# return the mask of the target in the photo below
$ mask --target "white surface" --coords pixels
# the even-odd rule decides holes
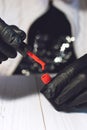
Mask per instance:
[[[55,110],[42,94],[39,93],[39,87],[41,88],[42,85],[40,85],[39,78],[36,78],[38,77],[32,75],[32,76],[27,77],[23,76],[18,76],[4,77],[0,77],[0,130],[84,130],[82,129],[87,130],[87,113],[69,113],[59,112]]]
[[[43,113],[44,114],[44,118],[46,127],[46,130],[59,130],[57,129],[62,130],[84,130],[82,129],[87,130],[87,112],[86,114],[84,113],[69,113],[69,114],[67,113],[59,112],[55,110],[54,109],[50,104],[45,98],[45,97],[42,96],[44,95],[40,95],[41,99],[40,97],[41,100]]]
[[[35,79],[33,76],[28,77],[18,76],[13,77],[13,76],[11,77],[0,77],[0,130],[44,130],[44,126],[42,114],[40,106],[39,98],[36,86]]]
[[[60,112],[56,111],[53,107],[48,101],[42,94],[39,95],[40,97],[41,106],[44,117],[45,124],[46,130],[84,130],[82,129],[87,130],[87,113],[83,112],[79,113],[81,112],[77,113],[70,113]],[[41,86],[42,88],[43,86],[40,80],[40,76],[36,76],[38,90],[40,90]]]
[[[55,111],[48,101],[45,99],[43,95],[38,93],[38,89],[39,85],[40,84],[35,81],[34,77],[0,77],[0,130],[84,130],[82,129],[87,130],[87,113],[75,113],[69,114]],[[46,11],[48,3],[47,0],[14,0],[16,1],[10,0],[8,1],[4,0],[0,0],[0,15],[7,23],[11,24],[15,24],[19,26],[22,29],[27,32],[27,30],[31,24],[33,20],[34,20],[38,17],[44,12]],[[67,16],[72,24],[73,30],[72,28],[73,35],[77,35],[76,36],[75,48],[77,56],[79,57],[85,53],[87,52],[87,45],[86,41],[87,29],[86,23],[87,19],[87,4],[86,0],[73,0],[73,3],[68,4],[64,3],[63,4],[63,0],[54,0],[54,5],[64,11],[67,15]],[[0,67],[0,72],[8,75],[7,71],[8,72],[10,72],[9,75],[13,72],[18,62],[18,61],[14,60],[13,60],[11,61],[9,66],[8,68],[6,63],[5,67],[3,67],[4,62]],[[12,67],[12,62],[15,61],[14,62],[15,64],[16,65]],[[9,70],[11,66],[13,70]],[[36,94],[32,94],[35,93],[36,91]]]

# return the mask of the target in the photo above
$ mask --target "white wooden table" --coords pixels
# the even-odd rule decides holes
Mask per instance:
[[[87,113],[69,113],[59,112],[55,110],[42,94],[39,93],[39,88],[43,87],[40,85],[39,78],[37,78],[37,76],[32,75],[28,77],[22,76],[18,76],[4,77],[0,77],[0,130],[84,130],[82,129],[87,130]]]
[[[72,113],[70,114],[61,112],[57,112],[45,98],[42,94],[39,93],[39,89],[41,86],[38,80],[38,77],[36,80],[36,76],[32,76],[27,77],[19,76],[4,77],[0,76],[0,130],[84,130],[82,129],[87,130],[87,113]],[[48,1],[46,0],[14,0],[16,1],[10,0],[8,1],[4,0],[0,0],[0,16],[9,24],[14,24],[18,26],[26,32],[27,32],[32,22],[45,12],[48,6]],[[72,28],[72,32],[76,37],[76,41],[74,44],[77,56],[78,57],[79,57],[85,53],[87,53],[87,25],[86,27],[87,21],[87,0],[70,0],[73,1],[71,4],[65,3],[62,1],[69,1],[67,0],[54,0],[54,4],[56,7],[61,9],[67,16],[70,21]],[[3,62],[3,63],[0,67],[0,74],[3,75],[11,75],[21,58],[19,55],[16,59],[9,59],[9,61]],[[80,3],[79,9],[78,7],[78,3]]]

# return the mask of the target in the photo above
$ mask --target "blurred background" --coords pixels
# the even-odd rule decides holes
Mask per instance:
[[[55,73],[57,73],[63,68],[67,65],[71,63],[77,58],[87,53],[87,47],[86,43],[87,35],[87,24],[86,26],[87,20],[87,1],[85,0],[51,0],[53,1],[47,0],[31,0],[33,1],[27,0],[15,0],[13,3],[13,0],[9,0],[9,2],[5,0],[0,0],[0,17],[4,20],[10,25],[16,25],[27,33],[27,37],[25,41],[35,54],[41,58],[41,59],[47,63],[46,72]],[[18,56],[14,59],[10,59],[9,57],[9,60],[4,62],[0,65],[0,75],[8,75],[16,74],[29,75],[32,73],[42,73],[41,68],[40,66],[31,59],[26,56],[24,59],[19,53]]]

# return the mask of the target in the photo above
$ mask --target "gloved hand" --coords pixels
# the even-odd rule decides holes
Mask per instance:
[[[56,109],[59,111],[73,112],[72,111],[73,109],[77,110],[79,109],[83,109],[83,108],[87,110],[87,54],[82,57],[78,59],[73,63],[68,66],[63,70],[55,77],[54,78],[51,82],[43,87],[41,91],[45,96],[52,104],[55,108]]]
[[[15,58],[17,54],[17,49],[18,51],[20,47],[21,49],[21,44],[23,44],[23,42],[26,37],[26,36],[25,32],[21,30],[16,26],[12,25],[10,26],[5,23],[1,18],[0,21],[0,63],[3,61],[7,60],[9,58]]]

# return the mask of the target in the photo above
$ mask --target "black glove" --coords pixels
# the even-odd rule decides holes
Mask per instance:
[[[74,110],[83,109],[83,108],[87,110],[87,54],[82,57],[78,59],[72,64],[68,66],[63,70],[55,77],[54,78],[48,85],[45,85],[41,91],[45,96],[52,104],[57,110],[62,111],[70,112]]]
[[[0,20],[0,62],[7,60],[9,58],[15,58],[17,54],[17,52],[15,51],[19,50],[17,51],[21,50],[18,48],[21,48],[21,44],[23,44],[23,40],[27,37],[26,36],[25,32],[24,32],[18,28],[18,27],[13,25],[11,26],[7,25],[1,18]]]

